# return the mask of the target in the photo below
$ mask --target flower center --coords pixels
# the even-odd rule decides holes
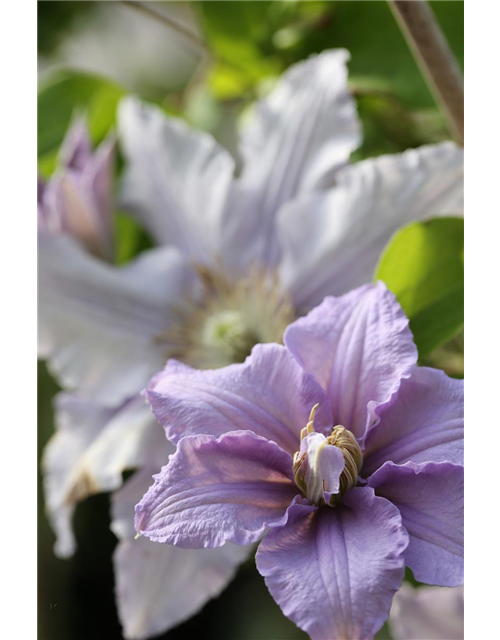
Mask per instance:
[[[341,425],[335,426],[327,437],[315,431],[314,424],[314,417],[319,405],[315,405],[311,411],[308,423],[301,433],[301,446],[299,451],[294,454],[293,470],[295,483],[312,503],[319,505],[335,506],[346,492],[355,486],[363,464],[363,456],[354,434]],[[343,459],[339,457],[339,450],[342,455]],[[337,470],[342,467],[340,475]]]
[[[234,362],[242,362],[250,353],[252,348],[259,341],[259,337],[256,332],[246,325],[245,319],[240,311],[232,310],[224,310],[207,317],[201,333],[201,343],[205,346],[207,350],[215,350],[221,354],[224,353],[229,361]]]
[[[230,278],[223,270],[196,266],[201,284],[200,294],[196,300],[187,300],[177,312],[178,319],[173,328],[158,337],[158,343],[166,343],[166,357],[174,357],[196,368],[217,368],[244,361],[251,351],[254,345],[260,343],[281,342],[285,328],[295,319],[293,307],[289,298],[283,291],[275,272],[253,268],[245,275],[237,279]]]

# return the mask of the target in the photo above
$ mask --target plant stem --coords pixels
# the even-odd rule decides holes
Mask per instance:
[[[442,109],[447,120],[449,129],[459,143],[463,146],[464,140],[464,96],[463,77],[461,71],[439,26],[431,9],[425,0],[387,0],[406,38],[416,60],[438,104]]]

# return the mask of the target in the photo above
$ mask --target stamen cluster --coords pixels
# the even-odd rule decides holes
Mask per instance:
[[[293,466],[294,480],[298,488],[315,504],[334,506],[338,503],[343,495],[357,484],[357,480],[363,464],[363,455],[354,435],[342,425],[338,425],[333,428],[331,434],[326,438],[320,434],[316,434],[314,426],[314,418],[319,405],[315,404],[311,411],[308,423],[301,431],[301,449],[295,453]],[[344,466],[339,479],[338,491],[332,493],[328,491],[327,482],[325,476],[329,476],[329,466],[328,447],[335,447],[341,451],[344,459]],[[303,446],[302,441],[313,434],[322,440],[313,446]]]

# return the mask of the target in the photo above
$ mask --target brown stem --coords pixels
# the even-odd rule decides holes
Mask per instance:
[[[464,138],[464,96],[463,77],[460,69],[439,26],[431,9],[425,0],[387,0],[400,26],[437,102],[441,107],[447,119],[449,128],[459,143],[463,146]]]

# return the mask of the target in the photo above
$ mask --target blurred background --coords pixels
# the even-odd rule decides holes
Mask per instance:
[[[39,172],[46,177],[54,170],[58,149],[73,114],[85,113],[94,143],[98,143],[114,126],[116,103],[126,93],[135,93],[213,135],[234,154],[239,122],[245,118],[255,99],[266,94],[283,71],[292,64],[326,48],[346,47],[350,52],[350,85],[355,95],[364,130],[364,141],[354,160],[450,138],[443,121],[385,1],[312,1],[206,2],[155,2],[139,6],[138,2],[38,1],[39,100],[38,105],[38,144]],[[121,639],[121,631],[115,609],[111,557],[116,540],[109,528],[109,496],[97,495],[78,506],[74,523],[79,547],[73,559],[59,560],[53,554],[54,536],[45,517],[42,485],[39,477],[39,549],[38,554],[39,640]],[[171,640],[192,636],[222,640],[292,640],[306,637],[280,613],[251,561],[242,567],[231,587],[188,622],[160,637]],[[463,66],[463,3],[454,0],[430,3],[459,63]],[[59,389],[42,362],[39,366],[38,454],[53,433],[52,399]],[[127,261],[149,242],[143,231],[121,215],[117,215],[118,261]],[[451,375],[463,374],[463,340],[461,336],[429,357],[427,363],[446,368]],[[391,639],[385,626],[376,638]]]

